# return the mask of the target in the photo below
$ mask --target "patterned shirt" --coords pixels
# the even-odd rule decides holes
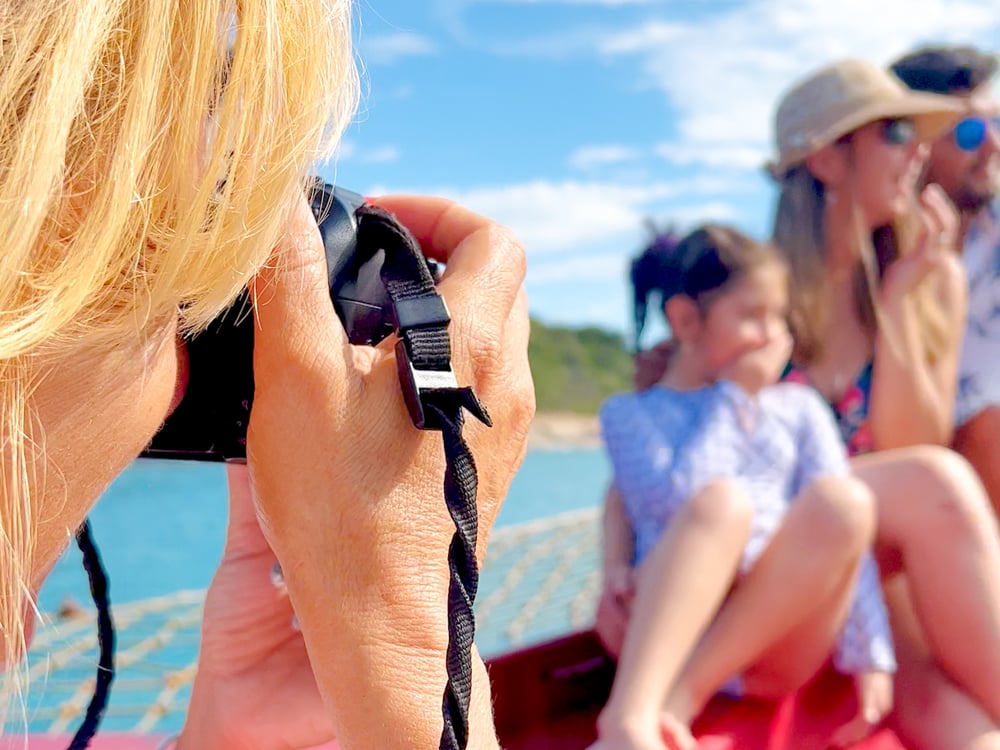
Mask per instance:
[[[678,391],[658,386],[642,392],[614,396],[604,403],[600,415],[604,441],[613,466],[614,480],[635,535],[635,565],[640,564],[657,542],[679,508],[712,481],[725,478],[737,481],[746,489],[755,508],[751,534],[740,563],[742,573],[751,569],[770,541],[795,497],[818,477],[848,474],[847,456],[828,407],[813,389],[796,383],[775,384],[752,398],[732,383],[724,382],[692,391]],[[871,555],[865,555],[853,604],[835,649],[834,664],[840,672],[895,671],[895,662],[887,612],[882,597],[878,569]]]
[[[968,317],[958,369],[958,383],[955,416],[956,425],[961,425],[987,407],[1000,404],[1000,286],[1000,201],[982,212],[969,228],[962,256],[969,284]]]

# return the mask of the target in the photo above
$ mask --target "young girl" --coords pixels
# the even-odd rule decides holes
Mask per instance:
[[[730,590],[754,579],[781,576],[785,586],[801,587],[797,606],[775,609],[761,600],[760,618],[781,622],[785,631],[822,612],[822,623],[814,623],[812,643],[800,652],[803,679],[819,670],[837,640],[833,663],[841,670],[890,688],[895,664],[887,614],[880,594],[877,566],[866,552],[875,528],[871,494],[849,474],[846,453],[828,409],[811,388],[792,383],[776,384],[789,356],[787,267],[775,251],[726,228],[709,225],[690,234],[665,259],[665,276],[675,282],[664,291],[667,315],[676,344],[668,371],[658,386],[641,393],[612,397],[601,410],[601,421],[617,487],[635,535],[635,564],[639,569],[637,605],[626,637],[611,698],[599,722],[601,748],[694,748],[688,724],[702,706],[692,700],[696,694],[710,694],[751,665],[720,654],[717,684],[688,686],[682,668]],[[769,555],[768,544],[780,532],[791,538],[792,546]],[[747,621],[747,640],[759,639],[758,654],[770,646]]]

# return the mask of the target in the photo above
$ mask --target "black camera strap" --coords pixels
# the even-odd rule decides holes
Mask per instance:
[[[107,706],[111,684],[114,678],[115,668],[114,659],[115,635],[110,606],[108,578],[93,538],[90,522],[87,518],[76,534],[77,543],[82,553],[84,567],[87,572],[90,590],[97,609],[99,658],[93,695],[89,703],[82,723],[73,738],[67,750],[86,750],[97,730]]]
[[[376,207],[363,206],[357,210],[359,246],[383,249],[385,256],[380,275],[392,302],[399,341],[396,346],[397,366],[405,402],[416,428],[441,431],[445,456],[444,499],[456,529],[448,553],[449,566],[447,680],[442,706],[444,723],[439,750],[465,750],[469,737],[469,711],[472,685],[471,670],[475,623],[473,606],[480,580],[476,554],[478,528],[477,517],[477,472],[474,459],[462,435],[465,409],[486,426],[492,426],[488,415],[470,387],[459,387],[451,363],[451,347],[447,329],[450,317],[416,241],[389,213]]]

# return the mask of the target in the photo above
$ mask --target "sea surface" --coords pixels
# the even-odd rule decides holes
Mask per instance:
[[[227,512],[226,482],[223,465],[214,463],[141,459],[133,463],[106,492],[91,514],[93,533],[110,578],[112,602],[129,602],[183,590],[207,588],[222,551]],[[537,450],[528,453],[496,522],[497,529],[600,505],[609,475],[609,467],[601,449],[581,450]],[[75,544],[59,561],[39,595],[39,605],[43,612],[56,609],[68,596],[89,608],[91,595]]]
[[[225,470],[221,464],[140,459],[109,488],[91,514],[94,535],[110,579],[110,593],[117,629],[116,678],[102,726],[105,731],[164,734],[178,731],[184,722],[198,650],[201,591],[208,586],[222,551],[227,512]],[[495,656],[590,626],[599,578],[599,522],[593,510],[600,505],[610,471],[602,450],[535,450],[528,454],[500,513],[479,584],[476,640],[483,657]],[[75,730],[91,693],[97,658],[93,606],[79,552],[74,545],[62,556],[39,595],[39,606],[48,625],[36,638],[29,662],[32,679],[24,717],[30,732],[57,735]],[[54,611],[69,598],[84,608],[84,618],[60,619]]]

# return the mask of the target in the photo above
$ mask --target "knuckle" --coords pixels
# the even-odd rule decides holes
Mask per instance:
[[[525,248],[521,240],[513,230],[501,224],[491,224],[488,230],[490,243],[498,252],[502,258],[502,262],[508,273],[519,281],[525,277],[527,270],[527,260]]]
[[[477,382],[494,377],[503,372],[505,355],[504,347],[498,335],[480,330],[473,331],[469,341],[469,363]]]

